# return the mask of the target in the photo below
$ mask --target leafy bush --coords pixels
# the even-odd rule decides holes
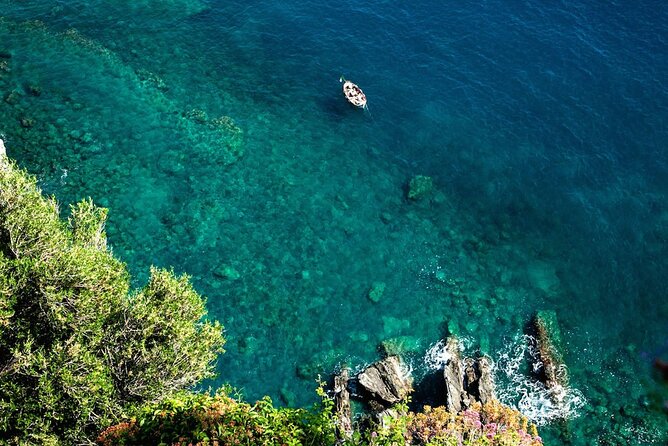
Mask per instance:
[[[349,439],[335,441],[335,419],[332,415],[333,402],[319,389],[323,402],[310,410],[274,408],[268,397],[252,405],[235,400],[223,392],[213,396],[184,393],[175,398],[142,409],[130,420],[108,428],[98,438],[98,444],[105,446],[160,444],[165,445],[229,446],[240,445],[311,445],[326,446],[337,444],[344,446],[403,446],[408,445],[439,446],[542,446],[542,441],[533,425],[517,411],[498,402],[474,403],[471,408],[458,414],[449,413],[444,407],[432,408],[427,406],[422,413],[409,412],[407,406],[402,404],[394,407],[397,416],[385,418],[382,423],[366,421],[360,424]]]
[[[56,199],[43,197],[34,179],[3,157],[0,161],[0,436],[16,443],[70,444],[91,442],[101,429],[122,419],[133,407],[146,402],[157,402],[212,375],[212,364],[225,343],[219,323],[202,320],[206,313],[203,300],[192,288],[186,277],[175,278],[172,272],[152,268],[148,285],[137,292],[130,292],[127,268],[107,251],[104,228],[107,211],[87,200],[73,206],[67,223],[60,219]]]
[[[279,445],[311,445],[316,446],[331,445],[335,443],[334,427],[329,400],[325,400],[324,405],[318,405],[311,410],[273,407],[271,400],[267,397],[251,405],[234,399],[222,391],[215,395],[195,394],[185,392],[179,395],[142,409],[128,422],[121,423],[106,430],[98,437],[97,443],[105,446],[163,444],[175,445],[188,444],[225,446],[244,445],[270,446]]]

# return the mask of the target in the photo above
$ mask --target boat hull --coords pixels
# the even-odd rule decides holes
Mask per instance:
[[[343,93],[349,103],[359,108],[365,108],[367,104],[367,100],[365,95],[361,89],[357,85],[350,81],[345,81],[343,84]]]

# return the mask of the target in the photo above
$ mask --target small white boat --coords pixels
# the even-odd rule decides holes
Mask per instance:
[[[352,104],[357,107],[361,108],[365,108],[367,104],[367,100],[365,95],[361,88],[352,82],[344,79],[342,76],[339,81],[343,83],[343,93],[347,100]]]

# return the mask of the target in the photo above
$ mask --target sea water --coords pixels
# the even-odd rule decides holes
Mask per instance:
[[[668,8],[664,2],[511,1],[439,2],[434,0],[361,2],[176,0],[0,1],[0,131],[12,158],[39,178],[42,189],[66,205],[88,196],[110,209],[107,231],[112,251],[128,264],[138,288],[146,281],[150,264],[191,275],[196,288],[208,299],[209,314],[224,324],[228,341],[211,387],[230,382],[250,401],[268,394],[279,404],[302,406],[315,401],[315,383],[346,364],[356,370],[381,357],[380,344],[402,351],[416,378],[433,384],[444,359],[433,346],[449,334],[460,336],[468,354],[487,353],[494,359],[499,396],[539,423],[547,444],[664,444],[667,438],[666,387],[651,370],[654,358],[668,358],[668,304],[665,281],[668,270],[668,81]],[[530,370],[537,360],[526,338],[528,321],[540,309],[556,312],[570,381],[567,404],[556,409]],[[340,75],[357,83],[366,92],[370,110],[353,109],[340,92]],[[417,200],[407,200],[408,182],[418,174],[433,177],[434,190]],[[438,401],[439,386],[418,388],[421,401]],[[377,302],[368,298],[371,288],[383,290]]]

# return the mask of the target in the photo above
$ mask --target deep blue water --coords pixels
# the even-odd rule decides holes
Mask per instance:
[[[418,375],[429,373],[423,353],[449,331],[461,334],[471,351],[479,348],[498,360],[501,395],[544,424],[549,444],[662,444],[666,441],[665,388],[651,371],[652,359],[668,356],[668,303],[665,282],[668,271],[668,4],[660,1],[615,2],[581,1],[377,2],[139,1],[0,1],[0,51],[12,54],[0,76],[3,96],[17,90],[19,99],[0,104],[0,128],[11,156],[40,178],[42,186],[65,204],[86,196],[111,209],[108,232],[113,251],[128,263],[140,287],[151,263],[191,274],[198,290],[208,297],[210,312],[227,328],[227,352],[219,361],[219,380],[240,386],[249,400],[267,394],[287,405],[312,402],[315,375],[326,375],[345,362],[357,368],[378,358],[377,343],[398,338],[416,347],[406,356]],[[510,365],[530,315],[542,308],[557,312],[575,396],[566,430],[540,402],[540,390]],[[204,110],[211,118],[226,115],[243,131],[243,155],[231,163],[220,157],[219,134],[185,116],[192,109]],[[369,100],[369,112],[351,109],[340,95],[340,74],[361,85]],[[432,175],[437,191],[421,202],[406,201],[406,184],[415,174]],[[379,304],[367,300],[368,287],[380,280],[387,288]],[[518,386],[530,393],[528,401],[513,392]],[[27,85],[40,85],[41,95],[30,94]],[[32,126],[20,125],[25,116],[36,121]],[[45,26],[24,23],[38,18]],[[80,38],[64,33],[74,27]]]

